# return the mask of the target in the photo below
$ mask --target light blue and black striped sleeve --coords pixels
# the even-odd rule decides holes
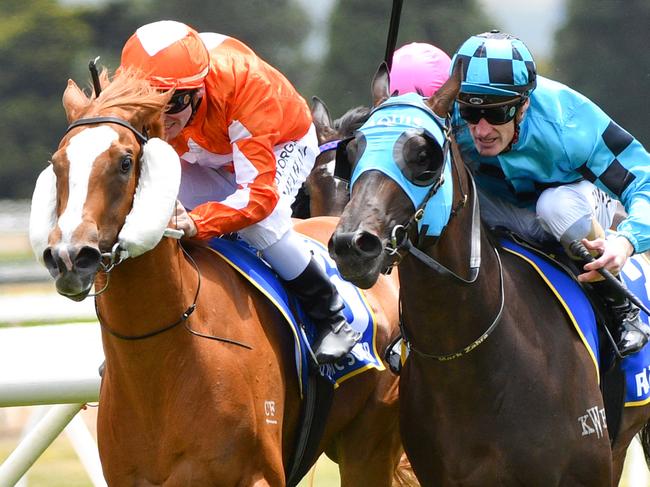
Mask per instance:
[[[613,121],[594,103],[587,101],[578,106],[564,127],[564,145],[574,170],[623,203],[628,214],[627,218],[619,224],[617,231],[631,242],[636,252],[641,253],[650,249],[650,155],[639,141]]]

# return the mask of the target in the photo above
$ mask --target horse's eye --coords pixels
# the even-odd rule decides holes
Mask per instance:
[[[432,156],[425,146],[419,150],[414,158],[413,162],[419,166],[423,166],[428,167],[430,163]]]
[[[443,160],[442,151],[437,142],[420,131],[409,129],[396,141],[393,154],[395,162],[400,169],[402,173],[409,181],[418,186],[427,186],[433,183],[442,169]]]
[[[120,163],[120,172],[125,173],[129,172],[132,166],[132,157],[130,154],[122,157]]]

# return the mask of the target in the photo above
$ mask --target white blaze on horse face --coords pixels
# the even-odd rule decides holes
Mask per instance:
[[[111,126],[104,125],[97,127],[87,128],[71,138],[66,150],[66,155],[69,162],[68,182],[69,192],[66,208],[59,218],[58,223],[62,236],[61,244],[70,243],[73,231],[82,223],[82,212],[87,196],[90,174],[94,162],[103,152],[107,151],[113,142],[118,139],[118,134]]]
[[[335,158],[324,165],[325,168],[328,175],[334,177],[335,173],[335,162],[336,164]]]

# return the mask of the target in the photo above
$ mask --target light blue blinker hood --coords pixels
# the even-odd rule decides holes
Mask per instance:
[[[444,121],[435,115],[424,102],[422,97],[415,93],[409,93],[404,95],[393,97],[373,111],[369,119],[359,130],[365,139],[365,148],[354,168],[351,179],[351,191],[359,176],[368,170],[378,170],[390,178],[401,187],[411,200],[415,208],[419,207],[435,182],[425,186],[415,184],[405,176],[396,161],[395,152],[402,149],[403,135],[414,130],[421,130],[438,143],[441,149],[445,147]],[[418,230],[428,236],[439,236],[449,220],[452,206],[453,187],[451,177],[450,151],[444,154],[443,171],[444,182],[435,195],[431,197],[426,205],[424,215],[418,223]]]

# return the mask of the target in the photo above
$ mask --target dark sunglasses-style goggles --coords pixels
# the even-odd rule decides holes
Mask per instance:
[[[471,124],[478,124],[483,117],[489,124],[496,125],[501,125],[509,122],[514,119],[518,108],[523,104],[523,100],[517,100],[516,102],[488,107],[483,107],[464,104],[459,105],[460,117]]]
[[[192,101],[194,96],[195,90],[179,90],[174,93],[169,102],[167,108],[165,112],[168,114],[175,114],[180,112],[186,109],[190,105]]]

